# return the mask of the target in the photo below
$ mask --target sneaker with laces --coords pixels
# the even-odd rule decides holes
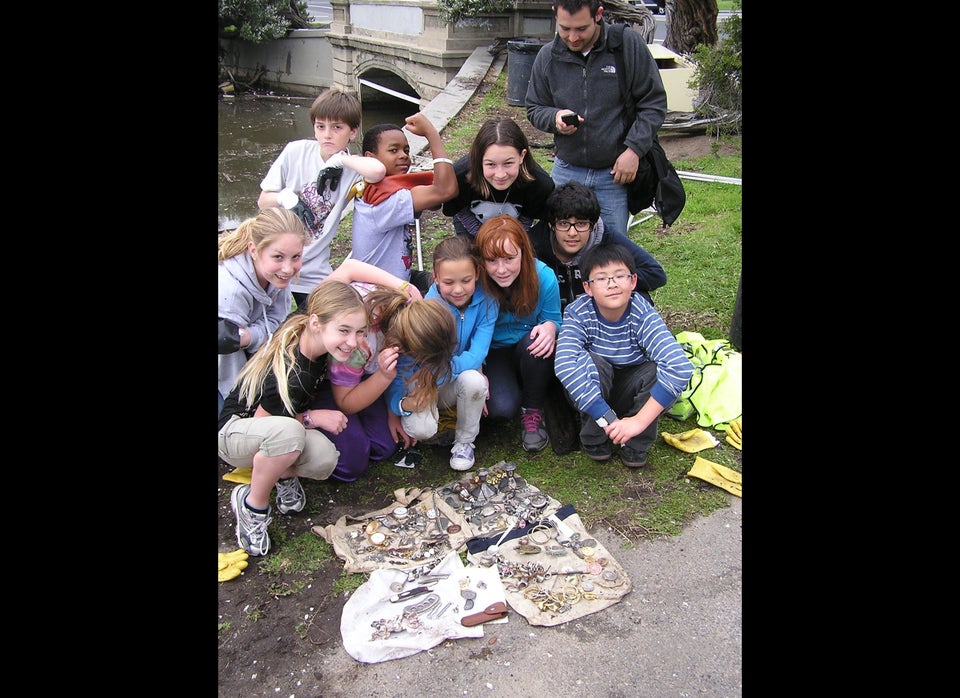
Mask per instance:
[[[609,460],[612,456],[612,447],[609,440],[599,444],[583,444],[581,441],[581,448],[586,455],[593,460],[599,462],[603,462]]]
[[[277,492],[276,501],[277,507],[282,514],[286,514],[292,511],[297,512],[302,511],[306,503],[305,494],[297,477],[277,479],[276,488]]]
[[[647,466],[647,459],[646,454],[639,452],[628,446],[622,446],[620,452],[620,458],[624,466],[631,468],[641,468]]]
[[[463,442],[455,442],[451,451],[450,466],[453,470],[460,471],[466,471],[473,467],[475,462],[474,453],[474,444]]]
[[[527,408],[521,407],[522,441],[522,447],[529,452],[534,452],[543,450],[549,444],[549,439],[542,410],[537,408]]]
[[[236,516],[237,521],[236,532],[238,545],[250,555],[255,556],[266,555],[270,548],[270,541],[268,531],[268,526],[272,520],[268,509],[268,514],[260,514],[248,508],[245,503],[246,496],[250,489],[250,485],[242,484],[235,487],[231,494],[231,506]]]

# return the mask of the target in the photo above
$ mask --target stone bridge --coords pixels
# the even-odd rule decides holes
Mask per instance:
[[[519,0],[511,13],[486,15],[461,21],[453,25],[440,20],[436,0],[331,0],[333,18],[329,25],[316,29],[293,30],[283,39],[259,45],[221,37],[223,63],[241,83],[259,75],[262,82],[287,93],[314,96],[322,89],[334,86],[355,94],[366,103],[387,95],[424,106],[442,91],[477,47],[491,46],[498,40],[521,38],[548,40],[555,34],[549,0]]]

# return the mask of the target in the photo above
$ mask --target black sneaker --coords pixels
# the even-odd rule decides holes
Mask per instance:
[[[647,466],[647,458],[645,453],[641,453],[628,446],[622,446],[620,452],[620,458],[623,464],[624,465],[629,468],[641,468]]]
[[[599,462],[603,462],[609,460],[612,456],[612,447],[609,440],[600,444],[590,445],[581,442],[581,448],[585,454],[593,460]]]

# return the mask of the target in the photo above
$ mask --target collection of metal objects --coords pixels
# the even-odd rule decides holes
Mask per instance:
[[[449,576],[430,573],[451,550],[450,535],[461,532],[461,524],[449,520],[437,506],[437,496],[459,515],[469,537],[500,537],[472,558],[482,567],[496,566],[505,590],[528,600],[542,612],[566,613],[576,602],[600,599],[618,600],[619,595],[606,596],[604,590],[619,587],[627,581],[605,557],[596,555],[597,542],[570,529],[547,505],[553,501],[517,474],[517,463],[502,461],[492,467],[478,470],[431,492],[430,498],[408,508],[401,506],[369,520],[362,529],[351,532],[348,542],[356,553],[383,566],[394,562],[409,566],[411,561],[424,561],[420,566],[397,571],[399,578],[390,585],[390,603],[410,602],[397,617],[374,620],[372,640],[383,639],[403,630],[419,632],[424,619],[439,619],[450,611],[460,614],[461,606],[448,601],[444,606],[432,587]],[[506,607],[496,604],[462,620],[464,625],[506,615]],[[472,610],[476,596],[468,577],[459,580],[464,611]],[[519,555],[530,555],[532,561],[519,563],[505,557],[507,537],[518,528],[525,532],[508,542]],[[558,560],[569,555],[573,564],[547,565],[532,558],[541,553]]]

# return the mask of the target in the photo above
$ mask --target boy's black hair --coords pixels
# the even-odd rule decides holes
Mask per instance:
[[[570,181],[556,187],[550,194],[545,203],[546,210],[544,218],[551,224],[561,219],[589,219],[594,226],[600,218],[601,208],[595,192],[590,188],[580,182]]]
[[[632,275],[636,270],[635,262],[631,253],[622,245],[615,243],[605,243],[593,247],[585,253],[579,265],[584,279],[592,278],[593,272],[596,268],[606,266],[618,262],[623,263]]]
[[[380,139],[380,135],[384,132],[394,130],[402,131],[402,127],[398,125],[386,123],[381,123],[372,127],[364,134],[361,147],[361,154],[368,152],[377,152]]]
[[[559,7],[571,14],[576,14],[582,7],[587,6],[590,8],[590,16],[595,17],[599,8],[602,4],[601,0],[556,0],[552,5],[552,9],[555,16]]]

